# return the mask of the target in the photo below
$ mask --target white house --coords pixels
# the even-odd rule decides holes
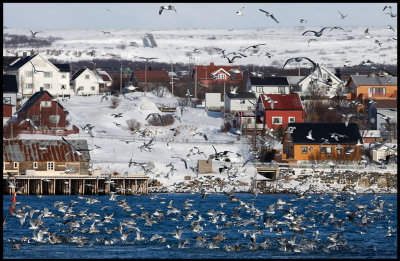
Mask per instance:
[[[205,93],[205,109],[208,110],[220,110],[223,105],[223,103],[221,100],[221,93]]]
[[[112,82],[113,81],[110,75],[105,71],[100,68],[97,68],[96,71],[98,77],[99,87],[99,92],[101,93],[105,91],[109,91],[111,90]]]
[[[324,66],[320,64],[321,74],[321,81],[318,82],[318,86],[323,89],[322,90],[322,94],[329,97],[330,96],[335,94],[336,90],[339,85],[345,83],[340,79],[332,72]],[[312,71],[301,80],[298,83],[298,88],[295,92],[299,94],[300,96],[304,96],[307,94],[307,90],[311,82],[319,76],[319,72],[317,72],[318,68],[316,68]]]
[[[255,94],[253,93],[248,92],[233,94],[229,92],[225,92],[225,112],[228,113],[235,114],[236,112],[243,111],[253,111],[255,110],[255,106],[257,103],[257,99]]]
[[[94,95],[99,94],[99,87],[98,76],[91,70],[87,68],[82,68],[72,75],[71,79],[71,83],[70,83],[73,88],[75,92],[75,95]]]
[[[249,92],[253,92],[256,96],[256,98],[258,98],[260,94],[289,94],[290,92],[290,85],[286,77],[249,77],[248,82],[247,80],[246,91]]]
[[[18,92],[22,94],[23,97],[30,97],[36,92],[40,91],[41,87],[54,96],[72,95],[74,93],[69,84],[70,73],[69,64],[58,64],[56,65],[50,62],[39,54],[32,54],[28,57],[24,51],[24,57],[19,57],[14,61],[8,65],[8,67],[4,70],[4,74],[13,75],[17,77]]]

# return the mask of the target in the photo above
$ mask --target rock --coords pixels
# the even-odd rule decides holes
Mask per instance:
[[[387,188],[388,186],[388,182],[386,178],[387,177],[380,177],[382,178],[378,178],[378,188]]]
[[[358,182],[358,184],[359,186],[367,188],[370,187],[371,183],[370,185],[370,180],[367,178],[360,178]]]

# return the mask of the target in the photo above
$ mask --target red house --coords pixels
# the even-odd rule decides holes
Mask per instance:
[[[42,90],[37,92],[28,99],[17,112],[18,117],[18,121],[22,121],[27,118],[31,119],[37,128],[44,130],[49,129],[53,130],[57,129],[64,129],[66,125],[66,117],[68,113],[64,108],[58,101],[54,100],[52,95],[48,91]],[[29,122],[25,122],[21,126],[25,127],[30,128],[31,126]]]
[[[209,66],[197,65],[195,67],[194,72],[197,76],[194,75],[200,83],[207,86],[207,87],[214,83],[226,82],[229,84],[239,84],[243,79],[243,74],[239,66],[223,66],[215,65],[212,61]],[[229,85],[226,86],[229,87]]]
[[[305,115],[305,111],[298,94],[260,94],[258,101],[259,106],[259,110],[263,116],[264,120],[263,119],[264,126],[269,128],[275,130],[281,126],[285,129],[288,123],[300,123],[304,122]]]

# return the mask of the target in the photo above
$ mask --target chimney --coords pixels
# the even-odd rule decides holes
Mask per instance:
[[[27,56],[27,52],[23,52],[23,57],[25,58]]]
[[[30,52],[30,55],[33,56],[34,55],[34,51],[33,48]]]
[[[40,87],[40,92],[44,91],[43,90],[43,87]]]
[[[214,67],[214,65],[215,67],[214,62],[210,62],[210,67]]]

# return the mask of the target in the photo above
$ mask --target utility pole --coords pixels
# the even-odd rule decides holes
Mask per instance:
[[[172,61],[171,59],[171,70],[172,80],[171,84],[172,86],[172,96],[174,92],[173,93],[174,89],[174,75]]]
[[[225,83],[226,83],[224,80],[224,85],[223,98],[224,110],[223,114],[224,120],[224,125],[226,122],[226,117],[225,119],[226,115],[226,108],[225,99],[226,101],[225,96],[226,95],[225,88]]]
[[[197,106],[197,69],[195,66],[195,109]]]
[[[145,81],[144,92],[144,96],[146,96],[147,82],[147,61],[146,59],[145,68]]]
[[[120,94],[122,94],[122,61],[120,61],[121,65],[120,70]]]

